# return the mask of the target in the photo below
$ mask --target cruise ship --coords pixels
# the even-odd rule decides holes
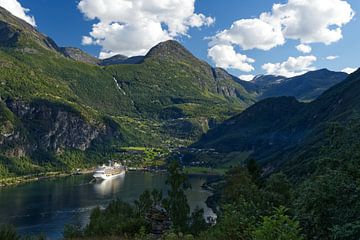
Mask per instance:
[[[106,180],[118,177],[124,175],[126,171],[125,167],[115,162],[109,161],[109,165],[107,166],[105,165],[101,166],[94,172],[93,177],[97,180]]]

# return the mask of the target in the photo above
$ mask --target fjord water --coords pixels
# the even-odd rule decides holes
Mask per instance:
[[[166,173],[134,172],[130,172],[120,178],[99,182],[92,181],[91,175],[75,176],[39,181],[8,188],[0,189],[0,224],[13,224],[21,234],[38,234],[43,233],[51,239],[58,239],[62,237],[63,228],[65,224],[76,224],[84,226],[88,223],[91,210],[97,206],[104,208],[112,200],[118,198],[127,202],[132,202],[138,198],[141,193],[147,189],[157,188],[166,193],[167,188],[165,184],[166,177]],[[189,180],[192,186],[187,192],[189,203],[192,209],[198,206],[204,208],[205,212],[205,216],[214,216],[214,212],[206,206],[205,201],[212,194],[201,188],[206,179],[198,176],[190,176]]]

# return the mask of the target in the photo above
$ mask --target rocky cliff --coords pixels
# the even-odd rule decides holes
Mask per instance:
[[[95,123],[90,123],[82,116],[77,112],[69,107],[61,104],[57,105],[53,103],[42,101],[24,102],[26,101],[16,101],[8,99],[3,104],[13,120],[8,119],[3,121],[8,126],[2,130],[0,137],[0,145],[6,156],[13,157],[21,157],[30,154],[34,151],[38,150],[59,153],[67,149],[75,149],[84,151],[90,147],[91,143],[94,139],[98,138],[101,133],[105,133],[107,127],[103,124]]]

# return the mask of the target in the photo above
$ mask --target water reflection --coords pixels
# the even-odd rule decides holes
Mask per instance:
[[[116,178],[100,181],[94,181],[94,189],[96,194],[101,196],[114,195],[119,192],[122,187],[124,184],[125,179],[125,175],[122,175]]]
[[[92,182],[92,176],[75,176],[66,178],[52,179],[44,181],[35,182],[8,188],[0,189],[0,225],[6,223],[15,225],[20,233],[25,234],[35,234],[44,233],[51,239],[61,239],[63,230],[65,224],[78,224],[83,226],[88,223],[91,210],[96,206],[105,207],[114,199],[119,198],[124,201],[131,203],[135,200],[146,190],[159,189],[166,195],[168,188],[165,184],[166,174],[158,173],[129,172],[124,176],[110,180],[99,182]],[[190,177],[190,182],[192,189],[186,192],[192,210],[197,206],[204,208],[206,216],[213,216],[213,212],[204,203],[210,193],[202,189],[201,186],[206,179],[196,177]]]

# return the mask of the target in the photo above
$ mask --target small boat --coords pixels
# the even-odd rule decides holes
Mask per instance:
[[[118,177],[125,175],[126,171],[125,167],[122,165],[112,161],[109,161],[109,166],[103,165],[97,168],[93,175],[93,177],[97,180],[106,180]]]

